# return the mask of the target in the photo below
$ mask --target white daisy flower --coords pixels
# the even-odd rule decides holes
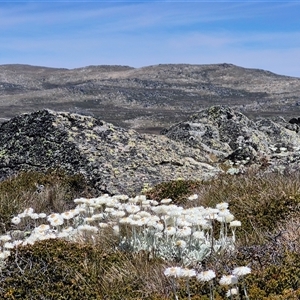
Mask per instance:
[[[231,221],[229,225],[231,227],[240,227],[241,226],[241,222],[237,220],[233,220],[235,221]]]
[[[175,243],[177,247],[181,249],[185,249],[187,244],[186,242],[182,240],[177,240],[179,241],[175,241],[177,242]]]
[[[64,219],[60,216],[56,216],[58,217],[52,219],[49,221],[52,227],[53,225],[54,227],[62,225],[64,223]]]
[[[196,276],[196,271],[194,269],[182,268],[180,273],[180,277],[184,277],[189,278]]]
[[[39,218],[46,218],[47,215],[44,213],[39,213]]]
[[[216,208],[220,210],[224,210],[228,208],[229,204],[225,202],[222,202],[218,204],[217,203]]]
[[[8,249],[13,249],[14,248],[14,244],[10,242],[6,242],[3,246],[3,248]]]
[[[82,231],[91,232],[95,233],[98,232],[98,228],[96,226],[92,226],[87,224],[83,225],[78,226],[78,231]]]
[[[251,269],[249,267],[245,266],[240,266],[242,267],[237,267],[233,270],[232,274],[236,276],[243,276],[251,273]]]
[[[34,213],[34,209],[32,208],[28,208],[24,210],[22,214],[24,215],[24,217],[28,216],[32,216],[30,215]]]
[[[170,226],[166,228],[165,232],[168,236],[172,236],[176,234],[176,228],[172,226]]]
[[[0,253],[0,260],[4,260],[8,257],[10,256],[10,251],[6,250],[1,252]]]
[[[131,204],[129,205],[125,205],[125,209],[128,213],[133,214],[138,213],[136,212],[140,211],[140,207],[136,205],[131,205]]]
[[[4,235],[0,236],[0,241],[5,242],[7,242],[11,240],[11,236],[9,235]]]
[[[187,198],[189,201],[193,201],[198,199],[198,195],[196,194],[194,194],[192,195]]]
[[[226,294],[226,297],[230,298],[231,297],[237,295],[238,295],[238,288],[233,288],[229,290],[228,290]]]
[[[232,275],[223,275],[220,280],[219,283],[221,285],[227,285],[236,284],[238,282],[238,278],[236,276]]]
[[[196,278],[200,281],[205,282],[209,281],[216,277],[216,275],[214,271],[212,270],[206,270],[208,271],[203,271],[198,274]]]
[[[75,210],[72,210],[68,211],[61,213],[61,217],[66,220],[72,219],[76,214]]]
[[[186,237],[191,235],[191,231],[192,231],[190,227],[186,226],[182,227],[184,228],[180,228],[177,232],[177,235],[180,237]]]
[[[181,267],[168,267],[170,268],[166,268],[164,272],[164,275],[168,277],[176,277],[174,278],[180,277],[182,269]]]
[[[169,198],[167,199],[163,199],[159,202],[162,204],[168,204],[172,202],[173,200]]]
[[[19,217],[15,217],[11,219],[11,222],[16,225],[17,225],[21,222],[21,218]]]

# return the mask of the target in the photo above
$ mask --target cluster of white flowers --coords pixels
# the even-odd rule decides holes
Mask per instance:
[[[143,195],[130,198],[125,195],[110,196],[106,194],[95,198],[79,198],[74,200],[76,208],[62,213],[53,213],[47,216],[43,213],[37,214],[31,207],[11,219],[17,230],[28,231],[23,240],[13,240],[10,235],[0,236],[0,259],[6,258],[9,254],[9,249],[22,245],[33,244],[37,241],[48,239],[61,238],[72,241],[76,241],[88,237],[94,239],[96,234],[101,234],[105,229],[110,228],[119,237],[120,249],[131,251],[138,251],[143,250],[150,251],[152,255],[161,257],[167,260],[177,258],[186,266],[202,260],[212,252],[218,252],[225,249],[234,250],[235,228],[241,225],[229,211],[227,203],[220,203],[214,208],[195,207],[186,209],[180,206],[172,204],[172,199],[164,199],[160,201],[149,200]],[[215,222],[221,223],[219,237],[218,239],[214,238],[217,234],[213,231]],[[26,229],[26,223],[28,219],[34,220],[36,227],[30,230]],[[198,195],[192,195],[190,200],[195,200]],[[232,236],[227,235],[231,228]]]
[[[165,269],[164,274],[167,277],[175,279],[178,278],[190,278],[195,277],[198,281],[203,282],[207,282],[210,284],[211,292],[210,298],[213,299],[213,293],[212,289],[213,285],[212,280],[216,277],[216,273],[212,270],[202,271],[198,273],[193,269],[184,268],[180,267],[169,267]],[[245,265],[240,267],[236,267],[232,272],[232,274],[228,275],[224,275],[220,278],[219,283],[220,285],[229,286],[230,288],[226,294],[227,297],[232,298],[232,296],[239,295],[239,290],[237,285],[239,279],[246,275],[251,273],[251,269]],[[177,298],[176,293],[174,282],[172,282],[174,293],[175,291],[175,298]],[[244,296],[248,297],[245,288],[244,290]],[[190,294],[188,290],[188,294],[190,298]]]

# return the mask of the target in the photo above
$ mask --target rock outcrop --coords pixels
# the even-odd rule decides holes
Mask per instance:
[[[32,170],[45,171],[50,168],[59,168],[71,173],[81,173],[94,188],[101,193],[117,194],[124,193],[132,195],[141,192],[144,188],[152,186],[160,182],[179,179],[201,180],[210,178],[221,172],[238,173],[250,166],[261,168],[268,172],[299,168],[300,155],[300,135],[296,127],[282,118],[270,119],[251,120],[241,113],[225,106],[214,106],[194,114],[185,121],[178,123],[163,131],[163,135],[154,135],[140,134],[133,130],[124,129],[90,116],[47,110],[43,110],[28,114],[23,114],[1,124],[0,129],[0,181],[22,170]]]
[[[29,114],[20,115],[2,124],[0,128],[0,178],[3,179],[22,170],[37,170],[42,171],[51,168],[61,168],[71,173],[82,173],[85,177],[98,191],[113,194],[121,193],[132,194],[140,192],[144,187],[153,185],[162,181],[175,180],[179,178],[192,179],[204,179],[215,175],[220,170],[208,163],[209,159],[198,149],[192,148],[162,136],[146,135],[139,134],[133,130],[127,130],[113,125],[92,117],[68,113],[58,113],[47,109]]]
[[[255,121],[251,120],[241,113],[227,106],[212,106],[193,115],[188,119],[172,126],[168,129],[163,130],[162,133],[171,139],[183,142],[187,145],[205,152],[215,157],[215,161],[222,162],[226,162],[237,165],[249,165],[267,163],[270,171],[292,168],[297,169],[300,156],[300,134],[298,134],[298,128],[283,118],[279,117],[272,119],[262,118]]]

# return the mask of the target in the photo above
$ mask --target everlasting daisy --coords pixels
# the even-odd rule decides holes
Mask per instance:
[[[11,219],[11,222],[16,225],[17,225],[21,222],[21,218],[19,217],[15,217]]]
[[[50,221],[51,226],[55,226],[54,227],[62,225],[64,223],[64,219],[60,216],[57,216],[57,217],[50,220]]]
[[[225,202],[222,202],[218,204],[217,203],[216,208],[220,210],[224,210],[228,208],[229,204]]]
[[[221,285],[227,285],[236,284],[238,281],[237,277],[233,275],[223,275],[220,280],[219,283]]]
[[[44,213],[39,213],[39,218],[46,218],[47,215]]]
[[[124,217],[126,214],[124,211],[120,210],[118,211],[113,211],[111,214],[112,217],[116,217],[121,218],[119,217]]]
[[[47,219],[50,223],[51,221],[52,220],[60,217],[60,214],[57,213],[54,213],[50,214],[47,218]]]
[[[168,198],[169,199],[163,199],[159,202],[162,204],[168,204],[172,202],[172,199]]]
[[[105,214],[101,213],[97,214],[92,215],[92,217],[94,221],[99,220],[101,220],[105,218]]]
[[[118,236],[120,233],[120,227],[118,225],[114,225],[116,226],[113,226],[113,231],[114,235]]]
[[[76,215],[75,210],[71,210],[69,211],[68,211],[61,213],[61,217],[66,220],[72,219],[75,215]]]
[[[138,212],[139,210],[140,212],[140,207],[136,205],[125,205],[125,209],[128,213],[133,214]]]
[[[198,199],[198,195],[196,194],[194,194],[188,197],[189,202],[190,201],[193,201]]]
[[[108,228],[109,226],[107,223],[101,222],[98,224],[99,228],[103,228],[101,229],[105,228]]]
[[[30,216],[31,219],[36,220],[40,218],[38,213],[32,213]]]
[[[121,201],[125,201],[129,199],[130,198],[126,195],[115,195],[111,198],[116,199]]]
[[[180,237],[186,237],[191,235],[191,228],[186,226],[182,227],[184,228],[180,228],[177,232],[177,235]]]
[[[233,270],[232,274],[236,276],[243,276],[251,273],[251,269],[249,267],[245,266],[240,266],[242,267],[238,267]]]
[[[233,220],[235,221],[231,221],[229,225],[231,227],[240,227],[241,226],[241,222],[237,220]]]
[[[194,269],[182,268],[180,273],[180,277],[184,277],[189,278],[196,276],[196,271]]]
[[[158,205],[160,206],[155,206],[150,209],[155,213],[159,215],[166,215],[169,210],[169,207],[166,205]]]
[[[87,217],[85,218],[84,219],[85,224],[86,223],[90,223],[94,221],[93,217]]]
[[[75,202],[73,203],[79,204],[83,204],[87,202],[87,199],[85,198],[79,198],[72,200]]]
[[[0,250],[0,260],[4,260],[8,257],[10,256],[10,251],[6,250],[1,252]]]
[[[78,226],[78,231],[89,232],[95,233],[98,232],[98,228],[96,226],[92,226],[87,224],[83,225]]]
[[[106,207],[104,211],[106,213],[111,213],[115,212],[115,209],[112,207]]]
[[[172,236],[176,234],[176,228],[172,226],[170,226],[166,228],[165,232],[168,236]]]
[[[227,296],[228,298],[233,296],[238,295],[238,289],[237,288],[233,288],[229,290],[228,290],[226,294],[226,298]]]
[[[40,232],[40,233],[48,231],[50,228],[51,227],[47,224],[41,224],[41,225],[35,228],[34,231],[36,232]]]
[[[177,242],[176,240],[176,246],[181,249],[185,249],[187,244],[186,242],[182,240],[178,240]]]
[[[11,236],[9,235],[4,235],[0,236],[0,241],[5,242],[7,242],[11,240]]]
[[[34,212],[34,209],[32,208],[29,208],[25,209],[23,213],[24,217],[25,217],[29,216],[30,218],[31,214],[35,213]]]
[[[201,272],[197,275],[196,279],[203,282],[207,282],[211,280],[216,277],[216,275],[214,271],[212,270],[208,270],[206,271]]]
[[[234,218],[235,218],[233,214],[229,213],[229,214],[225,216],[225,222],[228,223],[233,222]]]
[[[120,224],[130,224],[132,222],[132,218],[128,217],[123,217],[125,218],[121,218],[119,221]]]
[[[8,249],[13,249],[14,248],[14,244],[10,242],[6,242],[3,246],[3,248]]]
[[[176,277],[174,278],[180,277],[182,268],[180,267],[168,267],[170,268],[166,268],[164,272],[164,275],[168,277]]]
[[[195,231],[192,236],[193,236],[194,239],[203,240],[207,239],[205,237],[205,235],[203,231]]]

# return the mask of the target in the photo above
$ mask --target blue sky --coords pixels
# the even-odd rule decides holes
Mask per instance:
[[[128,65],[134,67],[140,67],[165,63],[182,63],[197,64],[230,63],[244,67],[264,69],[279,74],[300,77],[300,1],[203,1],[199,0],[189,1],[49,1],[0,1],[0,64],[18,63],[54,67],[73,68],[91,65]]]

